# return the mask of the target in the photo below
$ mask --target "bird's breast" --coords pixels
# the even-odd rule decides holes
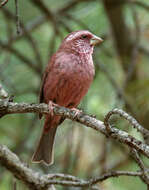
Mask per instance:
[[[90,86],[94,76],[94,67],[92,59],[92,57],[86,59],[74,56],[76,57],[69,58],[69,61],[64,63],[63,65],[63,62],[57,62],[57,64],[52,71],[52,68],[51,71],[49,75],[44,89],[46,101],[47,103],[50,99],[51,100],[60,105],[63,106],[71,108],[72,107],[76,107],[80,102],[87,92]]]
[[[76,58],[75,59],[74,61],[72,58],[72,62],[69,63],[68,66],[70,70],[71,75],[75,78],[79,77],[81,81],[82,80],[84,83],[84,80],[87,82],[93,79],[94,73],[94,67],[92,57],[92,55],[88,54],[82,54]]]
[[[59,88],[61,93],[61,97],[60,98],[63,103],[64,106],[72,107],[76,107],[80,102],[87,92],[90,86],[94,76],[94,66],[91,58],[89,61],[78,59],[76,61],[72,61],[72,63],[68,64],[63,76],[59,82]]]

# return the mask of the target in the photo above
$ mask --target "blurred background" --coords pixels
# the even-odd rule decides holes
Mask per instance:
[[[79,106],[85,113],[92,115],[96,115],[97,119],[103,120],[106,113],[115,107],[124,109],[138,120],[144,127],[149,129],[149,27],[149,3],[145,0],[60,0],[38,0],[18,1],[18,11],[17,15],[15,1],[9,1],[4,7],[0,8],[0,83],[3,87],[10,95],[14,95],[14,101],[19,102],[37,103],[41,80],[43,71],[51,56],[58,48],[62,40],[69,32],[82,29],[87,29],[105,40],[100,47],[96,47],[94,54],[94,62],[96,70],[94,81],[88,93]],[[43,119],[39,120],[37,114],[15,114],[8,115],[0,119],[0,143],[6,145],[13,151],[25,162],[32,168],[43,173],[64,173],[71,174],[86,179],[92,176],[98,176],[107,171],[114,170],[128,170],[135,171],[139,168],[131,158],[128,148],[117,142],[107,138],[103,135],[78,123],[67,120],[58,128],[57,133],[55,147],[55,161],[52,166],[46,167],[41,164],[31,164],[31,158],[40,136],[43,124]],[[123,176],[118,178],[111,178],[98,185],[105,190],[131,190],[133,187],[135,190],[146,189],[145,185],[138,177],[127,177]],[[149,144],[149,139],[145,139],[135,130],[130,127],[127,122],[115,116],[111,122],[117,127],[142,140]],[[13,189],[14,177],[5,169],[0,166],[0,190]],[[27,188],[21,182],[17,181],[17,189],[26,190]],[[62,187],[58,186],[57,189],[73,190],[78,188]]]

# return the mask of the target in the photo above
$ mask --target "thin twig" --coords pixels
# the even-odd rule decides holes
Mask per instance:
[[[142,172],[142,175],[140,177],[148,186],[149,184],[149,177],[148,172],[143,162],[140,158],[138,153],[135,149],[131,149],[133,158],[134,158],[136,162],[140,168]]]
[[[116,79],[115,81],[111,73],[109,72],[108,71],[106,67],[105,67],[103,63],[100,62],[102,61],[100,61],[96,59],[95,58],[95,62],[98,69],[105,73],[105,75],[110,82],[114,89],[115,89],[117,97],[119,100],[123,101],[126,107],[130,109],[128,110],[130,110],[132,114],[134,111],[133,112],[133,108],[128,100],[128,99],[125,94],[122,88],[119,87],[116,81]]]
[[[41,56],[37,45],[36,42],[32,36],[30,32],[30,30],[35,29],[31,27],[31,29],[30,27],[28,32],[28,28],[22,23],[24,22],[19,21],[19,25],[20,25],[23,31],[24,32],[22,32],[18,35],[11,36],[8,40],[7,44],[12,44],[13,41],[14,43],[17,39],[21,39],[18,37],[21,37],[23,34],[24,38],[25,36],[31,46],[34,52],[36,60],[38,64],[38,66],[40,69],[41,71],[42,69],[42,65],[43,67]],[[3,9],[3,12],[5,16],[6,16],[13,21],[17,22],[16,21],[16,16],[13,14],[7,9]],[[39,22],[35,23],[37,24],[41,24],[41,21],[44,21],[39,18],[40,19]],[[32,26],[36,27],[39,25],[34,25]]]
[[[149,9],[149,4],[145,4],[145,3],[139,0],[140,1],[136,0],[126,0],[127,3],[131,3],[138,6],[142,8],[144,8],[144,11],[145,9],[148,13]]]
[[[17,184],[16,179],[13,179],[13,189],[11,190],[17,190]]]
[[[0,4],[0,8],[4,6],[8,1],[9,0],[3,0]]]
[[[52,22],[54,29],[55,30],[57,35],[59,35],[60,31],[59,33],[59,29],[57,25],[56,14],[55,14],[49,9],[47,7],[44,3],[43,1],[39,0],[31,0],[32,3],[40,9],[43,13],[49,20],[50,21]]]
[[[41,76],[41,69],[36,66],[33,62],[19,51],[14,48],[10,46],[8,45],[10,44],[6,44],[0,40],[0,47],[8,51],[9,52],[10,52],[16,56],[17,57],[28,66],[30,67],[28,68],[32,68],[34,72],[37,72],[35,73]]]
[[[139,47],[138,47],[140,52],[144,54],[144,55],[149,57],[149,49],[148,49],[145,47],[140,45]]]
[[[18,0],[15,0],[15,4],[16,12],[16,24],[17,34],[19,35],[21,31],[20,28],[19,14],[18,9]]]
[[[114,108],[116,109],[111,110],[113,111],[108,112],[108,113],[105,117],[104,123],[108,132],[111,132],[111,126],[109,125],[109,121],[110,117],[114,114],[117,114],[124,118],[135,128],[142,134],[146,136],[147,134],[149,137],[149,130],[148,130],[140,125],[137,121],[136,119],[135,119],[130,115],[124,111],[120,109]]]
[[[18,35],[14,34],[8,41],[15,42],[18,40],[19,40],[23,37],[25,37],[27,36],[25,35],[30,33],[39,27],[47,21],[47,17],[46,17],[42,15],[38,16],[30,21],[25,25],[24,26],[22,32]],[[3,12],[10,15],[10,17],[8,17],[12,19],[12,15],[9,14],[10,12],[9,13],[7,9],[3,9]]]
[[[72,8],[74,8],[78,3],[83,2],[87,2],[91,1],[92,2],[96,0],[73,0],[71,1],[63,7],[58,10],[57,12],[59,12],[61,14],[65,12],[66,12]]]

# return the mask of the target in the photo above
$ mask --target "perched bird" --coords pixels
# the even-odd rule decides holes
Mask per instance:
[[[87,92],[93,79],[94,75],[94,67],[92,57],[94,45],[102,43],[102,39],[94,35],[86,30],[79,30],[81,31],[76,31],[69,34],[62,42],[58,50],[51,58],[48,64],[44,73],[43,78],[40,94],[40,103],[44,102],[47,104],[52,101],[53,103],[69,108],[76,108],[80,102]],[[53,148],[54,140],[57,128],[64,120],[66,118],[52,114],[46,114],[45,119],[44,128],[39,143],[35,152],[32,159],[33,162],[40,162],[42,161],[48,165],[53,164]]]

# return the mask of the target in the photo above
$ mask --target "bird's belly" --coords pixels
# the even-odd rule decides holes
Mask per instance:
[[[63,77],[59,83],[59,90],[57,96],[57,101],[56,101],[59,105],[71,108],[72,107],[76,107],[80,102],[83,97],[87,92],[92,81],[92,77],[86,76],[86,74],[84,73],[78,73],[78,75],[75,74],[75,75],[67,78],[67,76]]]

